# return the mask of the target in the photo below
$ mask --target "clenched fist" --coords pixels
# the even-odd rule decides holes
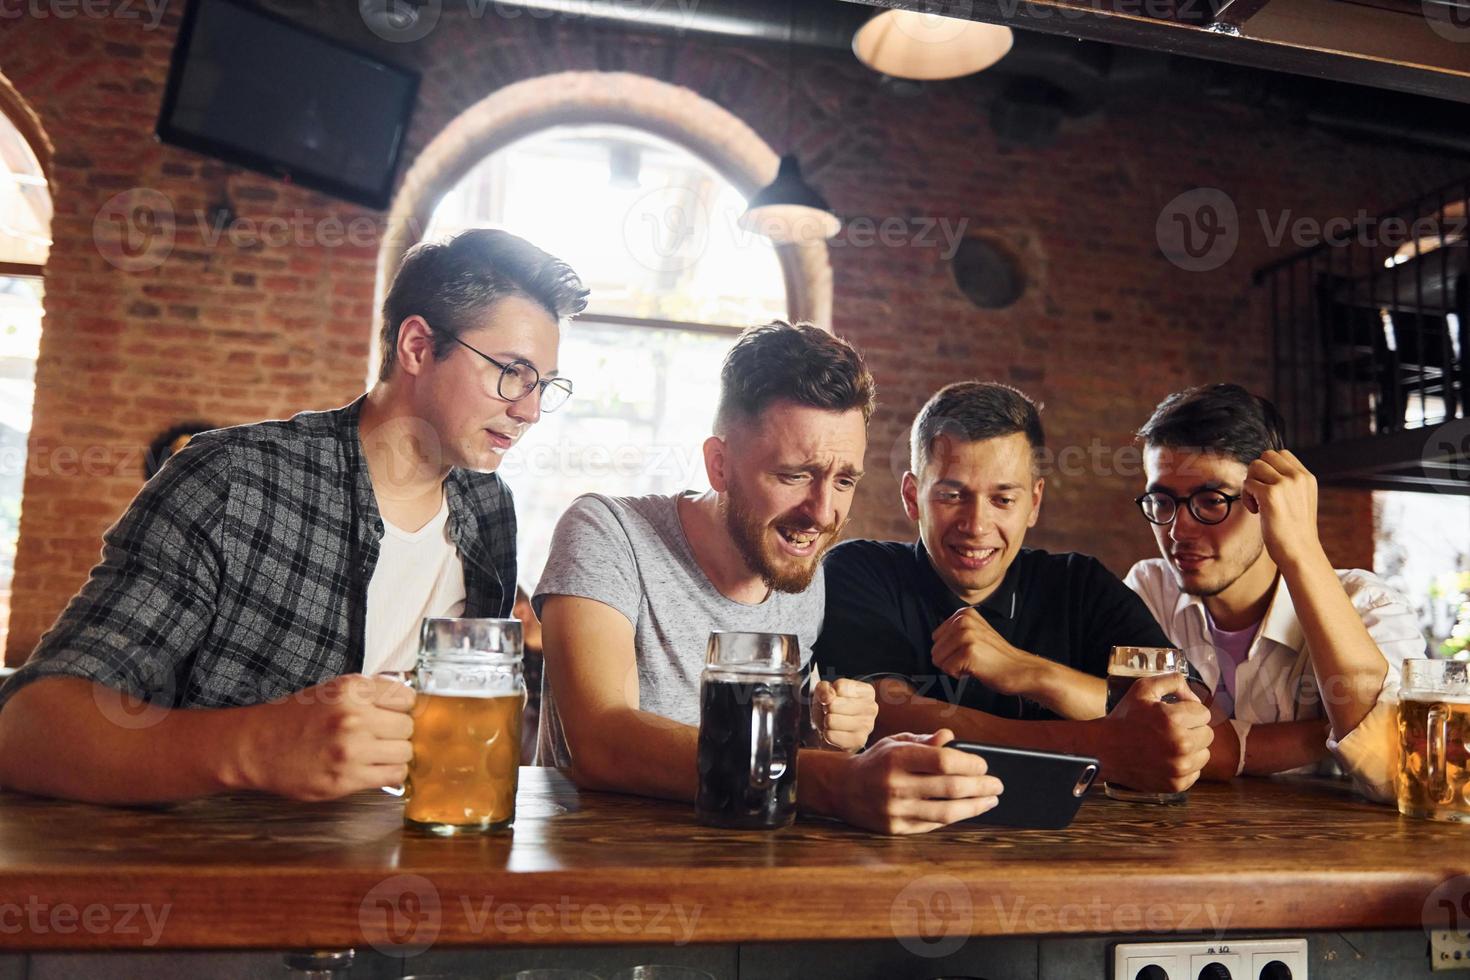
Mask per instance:
[[[332,799],[365,789],[403,783],[411,756],[413,689],[390,678],[343,675],[256,708],[242,710],[243,731],[239,743],[239,768],[247,787],[307,802]]]
[[[878,710],[875,687],[865,682],[847,678],[840,678],[834,682],[822,681],[813,690],[811,713],[812,723],[818,737],[824,746],[853,752],[864,747],[875,726]]]
[[[1106,780],[1134,789],[1155,792],[1182,792],[1196,782],[1209,759],[1213,732],[1210,726],[1210,712],[1190,689],[1184,675],[1174,674],[1140,678],[1114,710],[1099,722],[1105,733],[1097,752]]]

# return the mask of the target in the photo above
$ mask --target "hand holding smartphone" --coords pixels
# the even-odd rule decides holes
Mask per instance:
[[[963,822],[1034,829],[1063,829],[1071,823],[1099,769],[1098,760],[1089,757],[1068,755],[1028,749],[955,741],[945,747],[978,755],[986,760],[989,774],[999,777],[1005,788],[997,805],[986,813]]]

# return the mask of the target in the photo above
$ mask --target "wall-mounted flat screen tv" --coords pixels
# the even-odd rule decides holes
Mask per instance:
[[[417,73],[387,63],[240,0],[193,0],[181,24],[157,128],[161,140],[373,208],[387,208],[419,82]]]

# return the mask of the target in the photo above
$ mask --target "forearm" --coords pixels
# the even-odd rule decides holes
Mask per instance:
[[[1368,632],[1325,555],[1318,552],[1281,566],[1282,576],[1288,588],[1308,646],[1327,718],[1336,737],[1341,739],[1351,732],[1376,704],[1387,669],[1387,661]]]
[[[801,749],[798,756],[797,804],[799,811],[807,815],[842,818],[841,801],[844,790],[848,783],[853,756],[846,753],[814,749]]]
[[[1106,681],[1061,664],[1038,657],[1036,666],[1026,690],[1017,692],[1063,718],[1075,720],[1098,719],[1105,714],[1106,700]]]
[[[621,734],[595,740],[599,747],[580,752],[571,746],[573,780],[582,788],[692,802],[697,794],[698,729],[640,710],[632,710],[600,727]],[[801,748],[798,757],[798,806],[804,812],[821,816],[838,816],[845,768],[852,758],[845,753]],[[627,737],[634,732],[642,732],[635,738]]]
[[[606,713],[594,724],[582,723],[583,737],[579,740],[568,739],[572,778],[583,789],[623,793],[689,802],[695,799],[697,788],[698,729],[637,708],[628,708]]]
[[[1327,721],[1319,719],[1300,721],[1259,724],[1251,726],[1246,741],[1244,768],[1240,772],[1249,775],[1266,775],[1289,771],[1318,762],[1329,755],[1325,743],[1327,735]],[[1211,745],[1211,759],[1201,775],[1206,779],[1227,780],[1233,778],[1239,768],[1239,740],[1233,725],[1229,721],[1213,727],[1215,738]]]
[[[254,708],[200,710],[151,708],[120,715],[103,709],[114,705],[119,712],[125,702],[119,693],[85,679],[53,677],[35,681],[12,697],[0,714],[0,788],[89,802],[117,804],[163,802],[195,798],[246,786],[236,754],[240,742],[241,716]]]
[[[1026,721],[1004,718],[984,712],[913,694],[906,686],[892,681],[879,688],[879,713],[874,735],[880,737],[905,732],[925,734],[946,728],[954,732],[957,740],[1016,747],[1024,747],[1069,754],[1098,755],[1099,745],[1098,733],[1092,723],[1084,721]]]
[[[1327,723],[1320,719],[1253,725],[1247,738],[1246,757],[1244,773],[1254,775],[1264,775],[1288,771],[1321,761],[1329,755],[1325,744],[1328,734]]]

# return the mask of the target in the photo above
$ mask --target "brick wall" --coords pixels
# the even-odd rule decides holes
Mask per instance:
[[[1261,387],[1267,382],[1266,335],[1248,273],[1273,253],[1254,216],[1257,210],[1321,217],[1375,210],[1458,175],[1445,159],[1341,142],[1240,108],[1219,107],[1174,89],[1068,126],[1053,147],[1007,150],[991,137],[977,81],[935,86],[916,100],[894,96],[845,54],[801,54],[791,94],[794,141],[813,180],[846,215],[948,218],[1002,236],[1023,259],[1030,285],[1022,300],[1005,311],[977,311],[956,291],[939,247],[834,247],[834,328],[867,350],[882,391],[854,530],[873,537],[911,534],[895,502],[907,422],[933,388],[964,376],[1009,380],[1041,399],[1053,448],[1079,447],[1084,463],[1053,476],[1034,545],[1094,552],[1118,572],[1149,552],[1151,539],[1130,503],[1140,483],[1128,436],[1161,396],[1181,386],[1223,378]],[[138,17],[24,17],[0,21],[0,70],[39,116],[52,142],[56,213],[7,659],[22,660],[95,562],[101,532],[125,507],[141,480],[141,449],[157,431],[185,417],[230,424],[342,404],[363,390],[368,368],[376,241],[336,245],[215,238],[213,207],[227,191],[239,219],[252,222],[380,221],[382,216],[158,144],[152,135],[178,15],[177,3],[156,31]],[[425,72],[408,160],[454,116],[504,83],[566,69],[634,71],[685,86],[738,114],[779,150],[785,148],[788,91],[782,51],[684,36],[672,39],[523,17],[456,22],[451,3],[439,28],[415,46],[373,39],[355,20],[355,4],[294,3],[294,15]],[[1154,233],[1161,206],[1184,190],[1221,187],[1240,208],[1242,237],[1234,258],[1213,272],[1184,273],[1161,257]],[[125,272],[108,201],[140,187],[164,196],[175,215],[173,250],[155,267]],[[1363,495],[1329,495],[1323,524],[1338,560],[1371,564],[1371,515]]]

